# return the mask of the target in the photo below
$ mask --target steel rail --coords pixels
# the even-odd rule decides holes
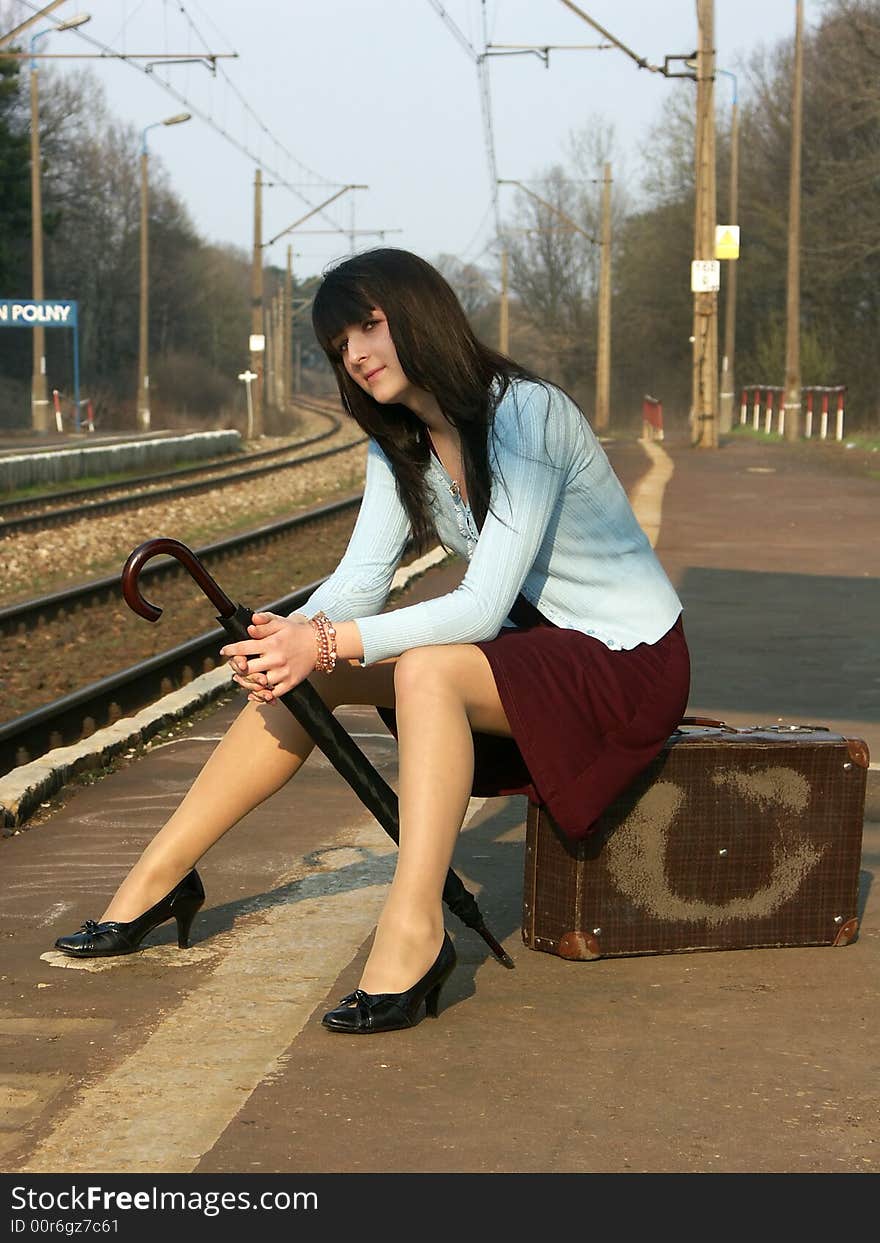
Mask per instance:
[[[365,436],[346,444],[285,462],[235,472],[223,477],[206,479],[174,487],[158,489],[151,492],[117,498],[91,504],[85,507],[76,506],[11,520],[7,523],[0,524],[0,535],[13,534],[30,529],[61,525],[66,522],[105,514],[175,497],[195,494],[258,478],[272,471],[293,469],[354,448],[367,442]]]
[[[222,663],[216,653],[228,637],[222,627],[216,627],[172,648],[0,724],[0,777],[21,765],[38,758],[51,749],[77,742],[124,716],[140,711],[159,698]],[[281,613],[293,611],[323,582],[323,577],[265,606],[271,611]],[[160,720],[155,729],[163,728]]]
[[[45,623],[64,614],[89,608],[92,603],[103,603],[122,598],[119,573],[110,575],[0,609],[0,635],[22,633],[41,622]],[[302,526],[336,516],[359,504],[363,496],[360,492],[344,498],[319,505],[287,518],[207,544],[195,551],[202,560],[213,563],[284,537]],[[165,562],[157,562],[144,569],[144,577],[177,575],[182,572],[178,562],[170,558]]]

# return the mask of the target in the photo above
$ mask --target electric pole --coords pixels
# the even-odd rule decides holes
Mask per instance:
[[[32,296],[36,302],[44,299],[40,149],[38,95],[38,83],[36,63],[32,61],[30,75],[31,130],[30,134],[32,217]],[[45,330],[42,324],[36,322],[32,330],[33,336],[32,345],[33,357],[31,390],[32,424],[33,430],[45,435],[49,429],[49,416],[46,371],[45,344]]]
[[[501,294],[499,308],[499,352],[504,355],[509,355],[509,307],[508,284],[508,252],[506,248],[501,251]]]
[[[697,104],[695,157],[695,218],[694,277],[691,282],[694,296],[692,411],[695,424],[693,442],[696,447],[718,448],[717,387],[718,367],[717,294],[719,265],[715,257],[716,200],[714,94],[714,0],[697,0],[698,30],[699,39],[696,62]]]
[[[148,322],[149,308],[148,225],[149,221],[148,154],[144,141],[140,158],[141,183],[140,194],[140,253],[138,382],[136,418],[138,430],[150,431],[151,417],[149,386]]]
[[[284,350],[286,341],[284,318],[284,286],[282,281],[277,290],[274,301],[275,311],[275,335],[276,339],[275,354],[276,381],[275,385],[276,403],[277,408],[282,412],[285,408]]]
[[[612,184],[610,163],[605,163],[604,170],[602,196],[600,264],[598,317],[595,414],[595,425],[597,429],[607,428],[610,416],[611,303],[611,190]]]
[[[800,212],[803,91],[803,0],[796,0],[796,22],[792,106],[788,243],[785,387],[783,411],[785,440],[797,440],[800,436],[801,414],[800,326]]]
[[[255,171],[254,192],[254,236],[251,289],[251,305],[252,309],[250,347],[250,371],[256,374],[253,398],[254,411],[253,426],[254,436],[258,438],[263,435],[264,371],[265,337],[263,307],[262,204],[262,174],[259,168]]]
[[[735,344],[737,260],[729,260],[726,265],[725,320],[724,349],[722,361],[720,404],[720,433],[726,433],[732,430],[735,398]],[[732,106],[730,139],[731,149],[728,224],[735,226],[738,222],[738,126],[738,104],[735,92]]]
[[[291,387],[292,355],[292,246],[288,244],[285,281],[284,285],[283,308],[283,407],[285,411],[289,410],[292,396]]]

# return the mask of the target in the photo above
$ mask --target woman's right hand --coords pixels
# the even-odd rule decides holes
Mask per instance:
[[[233,671],[233,680],[248,692],[248,699],[253,702],[270,703],[305,679],[314,668],[317,654],[316,635],[305,614],[295,614],[285,617],[269,613],[255,613],[248,629],[251,639],[233,644],[226,644],[221,650]]]

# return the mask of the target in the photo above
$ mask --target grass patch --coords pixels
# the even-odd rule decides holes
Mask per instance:
[[[875,433],[867,433],[869,434],[847,436],[842,443],[844,446],[851,445],[859,449],[870,452],[880,452],[880,437]]]
[[[756,429],[749,424],[738,424],[733,426],[728,434],[731,438],[751,440],[763,443],[782,443],[784,437],[775,432],[766,433],[761,428]]]
[[[815,432],[816,422],[814,415],[814,434],[808,439],[801,437],[797,443],[807,446],[814,444],[841,449],[854,449],[866,452],[880,452],[880,436],[875,432],[858,433],[846,436],[842,441],[838,441],[831,435],[822,440]],[[750,424],[736,424],[728,434],[731,438],[751,440],[764,443],[781,443],[785,440],[783,436],[775,432],[767,433],[760,429],[756,429]]]

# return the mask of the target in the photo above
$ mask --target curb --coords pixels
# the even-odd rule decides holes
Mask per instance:
[[[163,697],[133,716],[123,718],[75,744],[53,749],[37,759],[15,769],[0,780],[0,822],[4,836],[12,835],[40,805],[80,773],[100,769],[106,763],[126,750],[148,740],[164,728],[184,718],[216,697],[232,685],[228,667],[224,664]]]

